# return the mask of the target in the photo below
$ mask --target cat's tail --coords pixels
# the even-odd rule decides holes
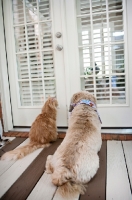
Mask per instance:
[[[17,160],[24,157],[29,154],[38,149],[41,148],[49,147],[50,145],[50,143],[44,144],[39,144],[34,142],[30,142],[30,143],[24,146],[20,147],[18,147],[18,148],[11,151],[7,152],[4,154],[3,155],[1,158],[1,160],[7,160],[5,161],[13,160]]]
[[[80,194],[84,194],[86,190],[86,185],[79,183],[71,182],[69,181],[67,182],[62,185],[58,187],[58,191],[59,195],[60,195],[64,198],[71,199],[80,195]]]

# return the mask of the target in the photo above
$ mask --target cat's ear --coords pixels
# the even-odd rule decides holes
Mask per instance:
[[[54,97],[52,97],[52,103],[56,108],[58,106],[58,102],[56,98]]]

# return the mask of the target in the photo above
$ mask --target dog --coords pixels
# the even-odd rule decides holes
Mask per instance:
[[[82,91],[74,94],[71,100],[70,109],[69,111],[72,112],[69,121],[69,127],[65,137],[61,144],[53,155],[48,155],[46,163],[46,172],[51,174],[52,182],[55,185],[59,187],[58,190],[60,194],[64,197],[68,196],[73,197],[78,193],[84,194],[86,188],[86,184],[93,178],[97,171],[99,167],[99,159],[98,152],[100,149],[102,144],[101,133],[101,120],[96,107],[96,100],[93,95],[86,91]]]
[[[1,158],[1,160],[17,160],[24,157],[25,156],[38,149],[41,148],[49,147],[50,146],[50,142],[53,142],[57,140],[57,136],[58,136],[56,123],[57,113],[57,109],[58,103],[56,99],[56,98],[49,97],[43,106],[41,114],[40,113],[32,124],[29,134],[29,138],[30,140],[29,144],[26,145],[22,147],[18,147],[18,148],[11,151],[5,153]]]

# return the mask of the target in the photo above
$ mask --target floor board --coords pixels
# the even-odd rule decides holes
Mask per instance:
[[[126,163],[128,170],[129,174],[129,178],[131,186],[131,191],[132,189],[132,141],[123,141],[124,153],[125,153]]]
[[[13,160],[8,162],[9,161],[0,160],[0,176],[8,170],[16,161]],[[17,148],[18,148],[27,144],[28,142],[29,144],[29,139],[26,139],[26,140],[16,147]]]
[[[63,140],[59,139],[48,148],[36,150],[36,151],[17,161],[13,161],[13,163],[4,161],[5,162],[0,161],[0,195],[1,199],[6,200],[12,199],[15,200],[71,200],[128,200],[132,199],[131,189],[130,184],[132,184],[132,141],[122,141],[124,142],[116,141],[103,141],[102,147],[99,153],[100,161],[100,166],[96,175],[88,184],[87,190],[85,194],[81,195],[77,194],[73,199],[69,198],[62,198],[59,194],[57,187],[52,184],[51,180],[51,176],[45,173],[45,163],[48,155],[53,154],[56,149]],[[17,142],[15,138],[12,142],[13,143],[9,148],[8,144],[4,147],[5,151],[14,149],[18,147],[19,145],[22,146],[28,143],[30,139],[24,140],[22,143],[23,138],[17,138]]]
[[[38,181],[42,175],[45,169],[45,164],[47,157],[49,154],[53,154],[56,149],[61,142],[63,140],[59,139],[49,147],[43,150],[42,151],[40,149],[32,153],[35,154],[36,154],[37,151],[41,151],[41,153],[38,156],[37,155],[35,160],[31,160],[33,161],[31,164],[31,161],[29,167],[27,166],[28,167],[24,172],[12,186],[6,193],[2,198],[3,199],[17,199],[22,200],[26,199]],[[29,162],[30,155],[29,155],[24,158],[22,159],[27,159],[28,163],[30,163]],[[29,158],[27,158],[28,156],[29,156]]]
[[[0,189],[0,197],[2,197],[9,189],[21,175],[26,169],[33,161],[39,154],[42,150],[42,149],[43,148],[39,149],[28,155],[22,159],[16,161],[5,173],[0,176],[0,184],[1,182]],[[25,183],[25,185],[27,181],[28,183],[28,178]]]
[[[107,144],[107,181],[106,186],[107,184],[106,196],[106,200],[132,200],[132,195],[130,189],[130,188],[126,166],[123,152],[122,145],[120,141],[108,141]]]
[[[38,182],[35,187],[32,191],[30,195],[28,196],[27,200],[34,200],[32,199],[40,200],[44,199],[45,200],[51,200],[55,193],[57,189],[57,187],[56,186],[52,184],[51,179],[51,175],[46,173],[44,173]]]
[[[107,160],[106,155],[106,145],[107,145],[106,141],[103,141],[101,149],[99,153],[100,162],[100,166],[98,170],[96,175],[95,176],[88,184],[87,189],[85,194],[80,196],[80,200],[97,200],[97,199],[101,200],[105,200],[106,198],[106,173],[107,165],[106,158]]]

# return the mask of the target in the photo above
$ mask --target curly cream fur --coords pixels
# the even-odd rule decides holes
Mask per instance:
[[[53,156],[49,155],[47,159],[46,165],[46,169],[47,173],[51,173],[52,181],[53,185],[59,186],[59,191],[62,196],[74,196],[76,192],[81,193],[85,193],[85,184],[89,182],[91,178],[95,175],[99,167],[99,158],[97,154],[101,147],[102,142],[101,135],[101,125],[97,114],[94,109],[89,106],[85,104],[78,104],[73,110],[71,116],[69,120],[69,127],[66,136],[61,144],[56,151]],[[84,91],[74,94],[71,100],[71,103],[76,103],[83,99],[88,99],[92,101],[96,104],[96,101],[93,95],[88,92],[82,92]]]
[[[28,144],[24,146],[8,152],[3,155],[1,159],[4,160],[16,160],[22,158],[28,154],[29,154],[39,148],[42,148],[47,147],[51,144],[49,143],[52,142],[56,141],[58,133],[57,134],[56,120],[57,112],[56,108],[58,105],[57,99],[49,97],[48,99],[43,106],[41,114],[39,114],[33,123],[30,130],[29,135],[30,140],[29,144]]]

